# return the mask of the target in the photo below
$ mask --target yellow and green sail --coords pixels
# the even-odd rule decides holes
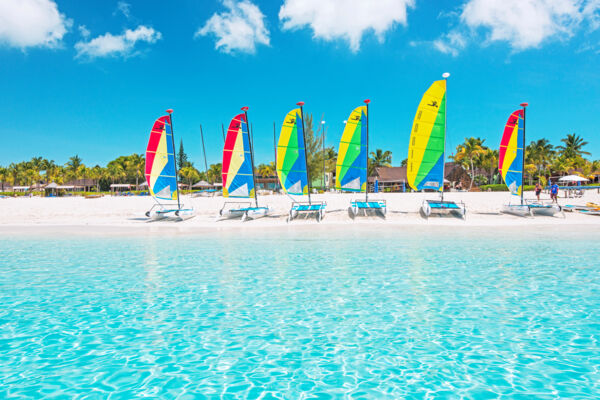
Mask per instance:
[[[446,80],[440,80],[434,82],[425,93],[420,103],[414,120],[410,139],[407,164],[407,176],[409,185],[415,190],[429,189],[443,191],[444,169],[446,94]]]
[[[303,123],[300,107],[290,111],[286,116],[283,123],[277,147],[277,172],[281,185],[285,192],[294,195],[304,195],[308,194],[308,179],[303,131]]]
[[[341,190],[355,192],[365,192],[367,181],[367,106],[360,106],[353,110],[348,119],[340,142],[338,156],[336,166],[336,189]]]

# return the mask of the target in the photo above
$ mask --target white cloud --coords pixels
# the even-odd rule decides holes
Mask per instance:
[[[77,53],[76,57],[87,57],[91,58],[113,56],[127,56],[131,55],[137,42],[141,42],[154,43],[162,37],[161,33],[150,27],[140,25],[134,30],[127,29],[122,35],[115,35],[108,33],[99,36],[88,41],[81,41],[76,43],[75,46]]]
[[[454,56],[458,55],[459,51],[465,48],[467,43],[467,38],[461,33],[456,31],[452,31],[441,38],[433,41],[433,46],[440,52]]]
[[[223,4],[229,11],[214,14],[206,23],[203,27],[197,30],[194,37],[210,35],[214,35],[217,39],[214,47],[230,54],[236,52],[255,53],[257,44],[270,45],[269,32],[265,26],[264,19],[265,17],[257,6],[248,0],[238,1],[228,0],[224,0]]]
[[[57,4],[51,0],[0,0],[0,44],[3,43],[9,46],[21,48],[38,46],[43,47],[57,47],[73,22],[59,12]]]
[[[581,2],[577,0],[470,0],[464,7],[460,19],[470,28],[483,28],[489,31],[487,40],[494,41],[507,41],[516,51],[538,46],[547,39],[558,36],[567,37],[571,35],[575,24],[581,19]]]
[[[80,25],[78,28],[79,31],[81,36],[86,39],[90,36],[90,32],[85,25]]]
[[[471,39],[477,40],[483,43],[498,42],[507,42],[515,52],[538,47],[552,40],[565,40],[571,38],[581,27],[582,22],[587,22],[592,30],[600,28],[600,19],[597,13],[600,8],[600,0],[467,0],[461,9],[458,18],[461,25],[451,30],[446,34],[430,43],[439,51],[456,56],[458,52],[466,47]],[[483,31],[485,36],[481,37]]]
[[[407,8],[414,6],[415,0],[285,0],[279,12],[279,17],[283,24],[283,30],[289,30],[310,27],[313,32],[313,37],[329,41],[339,39],[348,41],[351,50],[355,52],[359,50],[361,40],[366,31],[371,30],[376,34],[380,41],[383,41],[383,34],[397,23],[407,25]]]
[[[131,6],[130,4],[125,2],[126,1],[119,1],[117,4],[117,9],[113,15],[117,13],[118,12],[122,13],[127,19],[129,19],[131,14],[130,13]]]

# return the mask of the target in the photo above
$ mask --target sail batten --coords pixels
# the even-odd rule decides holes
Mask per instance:
[[[156,120],[151,130],[148,144],[146,152],[145,175],[150,194],[156,199],[178,201],[178,190],[177,186],[175,158],[174,154],[170,116],[166,115]]]
[[[407,176],[409,185],[415,190],[430,189],[441,191],[443,190],[444,169],[445,135],[446,91],[446,80],[440,80],[433,83],[423,96],[414,119],[409,146],[407,165]]]
[[[340,142],[338,156],[336,166],[336,189],[345,191],[356,192],[365,192],[367,183],[367,106],[361,106],[354,109],[347,120],[345,128]]]
[[[245,114],[242,113],[236,116],[231,120],[225,141],[223,153],[222,175],[223,187],[223,197],[240,197],[245,198],[254,197],[254,180],[251,162],[251,158],[248,126]]]
[[[308,194],[308,175],[306,161],[305,147],[303,133],[303,123],[300,107],[290,111],[286,116],[282,125],[281,131],[277,147],[277,163],[276,167],[278,176],[283,189],[287,193],[294,195],[304,195]]]
[[[498,165],[499,171],[506,185],[509,189],[512,195],[520,196],[523,188],[523,142],[524,114],[522,109],[514,112],[510,115],[506,124],[500,145],[499,152],[499,163]]]

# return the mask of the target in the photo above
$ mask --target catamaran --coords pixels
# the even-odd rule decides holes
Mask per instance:
[[[502,207],[501,212],[521,216],[526,216],[541,215],[552,216],[562,210],[560,206],[555,204],[545,204],[535,201],[530,201],[524,200],[523,185],[524,178],[525,142],[525,133],[526,111],[527,103],[520,103],[522,109],[515,111],[510,115],[506,124],[500,145],[499,152],[499,171],[512,196],[520,196],[520,204],[507,204]]]
[[[254,198],[256,206],[252,207],[252,201],[242,202],[225,202],[219,213],[218,220],[225,219],[239,218],[243,221],[263,217],[272,213],[273,209],[269,207],[259,207],[256,190],[252,138],[249,132],[248,116],[247,111],[249,107],[242,107],[243,113],[236,116],[231,120],[225,141],[223,153],[222,173],[223,187],[223,197],[230,198]]]
[[[308,202],[298,202],[292,198],[292,204],[287,221],[289,222],[295,218],[300,214],[312,214],[316,215],[316,220],[320,222],[325,214],[326,202],[315,202],[311,200],[311,188],[309,177],[308,165],[305,144],[306,143],[303,116],[303,108],[304,102],[297,102],[298,107],[292,110],[287,114],[283,122],[277,146],[277,162],[276,167],[278,176],[283,190],[286,194],[299,196],[308,195]]]
[[[170,219],[181,220],[192,218],[195,214],[193,208],[184,208],[180,201],[178,185],[178,174],[175,156],[172,117],[173,109],[167,109],[167,114],[157,119],[152,127],[146,152],[145,173],[149,191],[156,203],[145,215],[152,220]],[[172,203],[165,203],[160,201],[169,201]]]
[[[360,106],[354,109],[347,120],[346,125],[339,146],[339,150],[336,165],[336,189],[348,192],[365,193],[365,200],[352,200],[349,209],[349,215],[353,218],[357,216],[361,209],[366,216],[369,209],[381,214],[385,218],[387,208],[385,200],[373,200],[369,201],[368,194],[368,187],[367,176],[368,167],[369,114],[368,112],[370,100],[367,99],[364,106]]]
[[[433,213],[452,213],[457,214],[464,218],[466,217],[466,209],[464,203],[458,203],[451,201],[444,201],[445,152],[446,130],[446,97],[447,79],[451,74],[443,73],[443,80],[435,81],[425,93],[419,105],[414,120],[409,145],[407,165],[407,179],[410,187],[416,190],[429,190],[440,191],[441,200],[426,200],[422,203],[421,210],[426,218]]]

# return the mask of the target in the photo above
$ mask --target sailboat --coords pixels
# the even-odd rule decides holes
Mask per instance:
[[[425,93],[419,105],[414,120],[409,145],[407,164],[407,179],[411,188],[415,190],[432,190],[440,192],[441,200],[425,200],[420,209],[427,218],[433,213],[452,213],[457,214],[464,218],[466,217],[466,209],[464,203],[458,203],[444,200],[445,152],[446,128],[446,97],[447,79],[451,74],[443,73],[443,80],[435,81]]]
[[[232,119],[228,129],[223,152],[222,174],[223,186],[223,197],[230,198],[254,198],[256,206],[252,207],[252,202],[225,202],[223,207],[219,212],[219,219],[241,218],[243,222],[248,219],[254,219],[266,216],[272,213],[273,209],[269,207],[259,207],[256,190],[252,139],[249,133],[249,128],[247,111],[249,107],[242,107],[243,112]]]
[[[524,172],[525,148],[525,130],[526,108],[529,103],[520,103],[522,109],[516,110],[510,115],[506,124],[500,145],[499,152],[499,171],[512,196],[520,196],[520,204],[505,204],[501,210],[502,212],[520,216],[526,216],[541,215],[552,216],[561,211],[561,206],[553,204],[545,204],[537,202],[529,202],[524,200],[523,191]]]
[[[325,202],[315,202],[311,200],[311,191],[305,143],[305,136],[303,116],[303,108],[304,102],[297,102],[298,107],[292,110],[287,114],[283,122],[277,146],[277,162],[276,167],[278,176],[283,190],[286,194],[299,196],[308,195],[308,202],[300,202],[293,200],[287,221],[289,222],[295,218],[300,214],[312,214],[316,215],[316,220],[320,222],[324,216],[326,204]]]
[[[158,220],[169,218],[180,220],[192,218],[195,214],[193,208],[184,208],[180,201],[178,185],[178,174],[175,156],[172,117],[173,109],[167,109],[167,114],[157,119],[152,127],[146,152],[145,173],[149,191],[156,203],[145,215],[152,220]],[[160,201],[169,201],[173,203],[165,203]]]
[[[340,142],[338,156],[336,164],[336,189],[341,191],[361,193],[365,192],[365,197],[364,201],[360,200],[351,201],[349,209],[349,215],[353,218],[358,215],[359,210],[363,210],[366,216],[368,210],[373,210],[385,217],[387,208],[385,200],[373,200],[369,201],[368,194],[368,184],[367,180],[368,172],[368,163],[369,115],[368,111],[370,100],[367,99],[364,106],[360,106],[354,109],[347,120]]]

